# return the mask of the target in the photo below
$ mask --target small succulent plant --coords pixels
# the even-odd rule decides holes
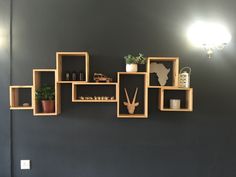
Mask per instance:
[[[37,100],[54,100],[55,98],[55,92],[54,87],[48,86],[44,86],[40,88],[36,91],[35,95]]]
[[[136,56],[130,54],[124,57],[124,58],[126,62],[126,64],[145,64],[146,63],[146,59],[143,54],[139,53],[139,54],[140,55]]]

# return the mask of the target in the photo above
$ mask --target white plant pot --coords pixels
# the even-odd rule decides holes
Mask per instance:
[[[126,72],[137,72],[138,70],[138,65],[136,64],[126,64]]]

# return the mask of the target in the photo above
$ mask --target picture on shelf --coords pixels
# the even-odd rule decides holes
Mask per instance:
[[[152,62],[150,65],[150,73],[155,73],[158,78],[158,81],[161,86],[165,86],[168,80],[168,75],[170,71],[170,68],[166,68],[164,64],[155,62]]]
[[[125,93],[127,101],[128,102],[123,102],[124,104],[127,108],[129,114],[134,114],[134,112],[136,108],[139,104],[139,102],[135,102],[136,100],[138,89],[139,88],[136,88],[134,96],[132,100],[132,101],[131,103],[128,95],[127,90],[128,89],[124,88]]]

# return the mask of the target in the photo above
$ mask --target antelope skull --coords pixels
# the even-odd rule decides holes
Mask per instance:
[[[136,88],[134,96],[132,100],[132,104],[130,101],[126,88],[124,88],[125,93],[127,101],[128,102],[123,102],[126,107],[127,107],[129,114],[134,114],[135,109],[139,104],[139,102],[135,102],[137,96],[138,88]]]

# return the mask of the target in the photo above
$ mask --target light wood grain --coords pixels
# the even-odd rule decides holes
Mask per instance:
[[[146,114],[131,114],[133,115],[129,114],[120,114],[116,117],[125,119],[129,118],[133,119],[138,118],[148,118],[144,115]]]
[[[117,85],[117,82],[73,82],[74,85],[94,85],[94,86],[98,85],[99,87],[99,85],[104,86]]]
[[[148,79],[147,84],[148,82],[148,87],[151,88],[153,87],[150,84],[150,66],[151,62],[160,62],[158,63],[172,62],[172,86],[177,87],[178,85],[179,69],[179,58],[177,57],[148,57],[147,62],[147,67]]]
[[[83,103],[117,103],[117,86],[118,84],[114,82],[112,83],[104,83],[88,82],[89,83],[83,82],[85,83],[77,82],[73,82],[72,85],[72,102]],[[115,96],[114,94],[115,99],[113,100],[81,100],[77,98],[77,92],[79,88],[78,87],[81,86],[94,86],[95,88],[93,89],[96,89],[96,85],[97,86],[110,86],[114,87],[115,85]]]
[[[79,56],[84,57],[85,63],[84,70],[85,68],[85,82],[89,82],[89,53],[87,52],[57,52],[56,55],[56,82],[59,83],[70,83],[73,81],[63,81],[62,78],[62,67],[63,69],[62,62],[63,64],[62,60],[63,56]]]
[[[22,89],[30,89],[31,94],[32,92],[32,90],[33,86],[27,85],[21,86],[23,85],[17,85],[13,86],[10,86],[9,88],[10,108],[12,110],[28,110],[33,109],[32,103],[33,105],[33,100],[31,96],[31,106],[27,106],[27,107],[19,105],[19,90]]]
[[[61,113],[61,93],[60,84],[57,84],[56,78],[57,80],[56,70],[54,69],[33,69],[33,89],[32,93],[33,103],[33,115],[36,116],[55,116]],[[53,113],[43,113],[39,111],[39,105],[40,105],[38,100],[36,100],[35,94],[37,90],[41,87],[43,83],[41,83],[41,74],[44,72],[51,72],[54,74],[55,82],[54,80],[55,98],[55,112]]]
[[[159,107],[160,111],[168,111],[177,112],[175,111],[181,112],[181,111],[185,112],[189,112],[193,111],[193,89],[191,88],[161,88],[159,91]],[[167,91],[168,90],[181,91],[185,91],[186,107],[186,108],[175,109],[167,108],[164,107],[165,95],[165,91]]]
[[[117,96],[118,100],[117,107],[117,117],[120,118],[130,118],[134,117],[143,118],[148,118],[148,96],[147,79],[147,72],[118,72],[117,75],[118,88],[117,89]],[[144,114],[121,114],[120,111],[120,102],[122,102],[122,100],[120,100],[120,77],[121,75],[125,76],[126,75],[143,75],[144,92],[144,106],[143,110]]]

